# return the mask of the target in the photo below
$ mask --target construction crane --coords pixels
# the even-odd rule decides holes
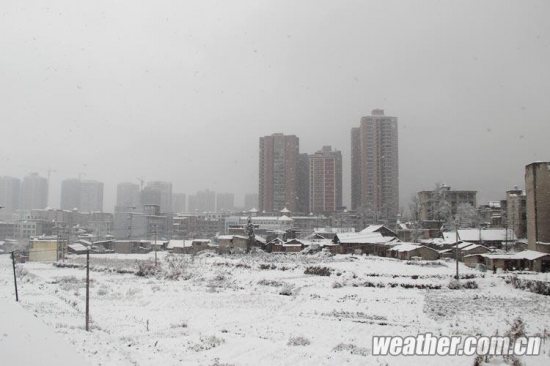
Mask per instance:
[[[146,177],[137,177],[136,179],[140,181],[140,191],[144,190],[143,189],[143,186],[145,182],[144,178]]]

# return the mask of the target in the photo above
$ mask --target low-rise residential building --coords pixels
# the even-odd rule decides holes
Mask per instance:
[[[400,243],[388,249],[387,250],[387,257],[396,258],[402,260],[410,260],[416,258],[420,258],[424,260],[435,260],[439,259],[439,252],[431,248],[415,244],[409,243]]]

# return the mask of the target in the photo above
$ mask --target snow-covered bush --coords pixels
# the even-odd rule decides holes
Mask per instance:
[[[305,269],[304,274],[309,274],[321,276],[330,276],[331,274],[331,269],[327,267],[315,266],[310,266]]]
[[[173,329],[180,328],[187,328],[188,326],[187,322],[185,321],[181,321],[177,323],[173,323],[169,326]]]
[[[287,345],[292,346],[306,346],[311,344],[310,340],[302,336],[297,336],[299,337],[292,337],[288,339]]]
[[[279,281],[263,279],[258,282],[259,286],[260,285],[266,286],[279,287],[283,286],[283,283]]]
[[[97,294],[99,296],[104,296],[108,294],[108,287],[104,286],[102,286],[98,289]]]
[[[215,362],[209,366],[234,366],[234,364],[224,363],[220,363],[220,362],[219,358],[215,358],[213,362]]]
[[[197,352],[202,351],[210,350],[211,349],[219,346],[224,343],[225,343],[225,339],[221,338],[222,337],[211,336],[205,337],[201,336],[200,339],[199,343],[196,344],[190,347],[190,349]]]
[[[172,256],[174,255],[165,257],[166,269],[163,271],[165,279],[176,280],[182,277],[185,277],[186,269],[188,265],[186,257],[180,256]]]
[[[448,283],[448,288],[453,290],[462,289],[476,289],[479,287],[476,281],[468,281],[462,282],[455,280],[457,279],[453,279]]]
[[[138,264],[138,269],[136,273],[137,276],[145,277],[149,277],[154,276],[158,273],[159,269],[156,265],[154,261],[148,261],[139,261]]]
[[[286,284],[285,284],[279,292],[280,295],[289,296],[291,296],[293,293],[294,288],[292,285]]]
[[[359,347],[353,344],[347,344],[341,343],[334,347],[332,351],[335,352],[348,352],[354,355],[368,356],[369,352],[367,348]]]

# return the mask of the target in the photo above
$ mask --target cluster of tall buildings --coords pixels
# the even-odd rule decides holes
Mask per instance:
[[[61,201],[60,208],[63,210],[76,210],[80,212],[103,212],[103,201],[104,183],[93,180],[67,179],[61,183]]]
[[[311,213],[324,212],[329,213],[342,210],[342,156],[340,151],[333,151],[329,145],[312,154],[300,154],[299,137],[277,133],[260,138],[259,169],[259,211],[278,212],[285,208],[292,212]],[[351,209],[362,212],[374,221],[383,221],[394,222],[398,213],[399,203],[398,138],[397,125],[397,118],[385,116],[383,110],[374,109],[371,116],[361,117],[360,126],[351,130],[351,190],[352,196]]]
[[[330,146],[326,146],[314,154],[299,154],[299,138],[293,135],[285,135],[278,133],[260,138],[259,175],[259,210],[267,212],[278,212],[286,208],[289,212],[333,212],[342,208],[342,156],[340,151],[333,151]]]
[[[172,182],[152,181],[147,183],[142,190],[138,184],[128,182],[124,182],[117,185],[117,198],[115,211],[125,210],[129,208],[135,208],[146,205],[150,205],[159,206],[160,212],[165,213],[183,213],[187,212],[192,213],[219,212],[230,212],[235,210],[234,197],[234,193],[217,193],[208,189],[191,194],[187,196],[185,193],[174,193],[172,190]]]
[[[23,210],[42,209],[47,207],[48,201],[48,182],[46,178],[41,177],[36,173],[31,173],[21,180],[17,178],[6,176],[0,177],[0,206],[3,206],[3,212],[8,213],[13,213],[19,210]]]

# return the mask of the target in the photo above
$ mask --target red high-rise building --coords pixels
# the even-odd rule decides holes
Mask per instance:
[[[309,182],[310,186],[309,193],[309,210],[312,212],[332,212],[342,208],[342,156],[340,151],[332,151],[331,146],[324,146],[323,149],[309,156]]]

